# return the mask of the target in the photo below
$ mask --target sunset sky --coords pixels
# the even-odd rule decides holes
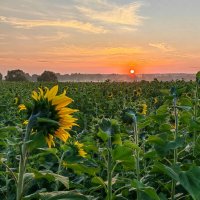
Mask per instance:
[[[194,73],[200,70],[200,0],[144,0],[140,1],[126,0],[0,0],[0,72],[5,74],[7,70],[19,68],[31,74],[44,72],[44,69],[62,73],[128,73],[131,67],[138,73]]]

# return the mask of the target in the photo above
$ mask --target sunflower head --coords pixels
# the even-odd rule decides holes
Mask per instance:
[[[33,104],[32,111],[31,111],[33,116],[37,116],[37,120],[34,124],[33,129],[39,133],[43,134],[49,147],[54,146],[55,146],[54,139],[55,137],[58,138],[63,141],[66,142],[70,135],[68,132],[75,124],[76,126],[76,118],[74,118],[71,114],[77,111],[77,110],[66,107],[72,102],[72,99],[66,96],[66,91],[59,95],[57,95],[58,91],[58,85],[57,85],[55,86],[49,90],[48,88],[38,88],[38,92],[34,91],[32,92]]]
[[[147,113],[147,107],[148,107],[146,103],[139,105],[139,113],[142,115],[146,115]]]
[[[80,156],[84,158],[85,158],[87,154],[84,150],[83,147],[84,145],[83,144],[78,142],[77,140],[74,144],[77,149],[77,150],[79,154],[79,156]]]
[[[131,124],[135,122],[136,114],[135,109],[131,108],[127,108],[123,110],[122,113],[122,120],[124,123]]]
[[[20,104],[18,107],[19,111],[26,110],[27,110],[26,106],[24,104]]]
[[[156,96],[153,100],[153,103],[156,104],[158,103],[158,98]]]

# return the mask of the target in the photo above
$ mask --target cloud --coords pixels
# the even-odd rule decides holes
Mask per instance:
[[[77,9],[83,14],[89,18],[103,22],[108,23],[115,24],[132,26],[132,25],[136,26],[141,25],[144,18],[144,17],[139,16],[138,13],[139,10],[143,4],[139,2],[132,3],[124,5],[117,5],[112,3],[108,3],[105,1],[96,1],[96,3],[100,4],[101,9],[100,9],[97,7],[92,9],[92,8],[81,6],[77,6]]]
[[[165,52],[170,52],[175,51],[175,48],[172,47],[166,43],[149,43],[149,46],[154,47],[161,50]]]
[[[59,20],[33,20],[21,19],[12,17],[8,17],[0,16],[0,22],[9,24],[14,26],[18,28],[28,28],[26,29],[37,27],[60,27],[77,29],[83,31],[99,34],[97,33],[105,33],[108,31],[101,26],[96,26],[90,23],[87,23],[75,20],[65,20],[67,21]]]
[[[101,56],[105,57],[110,56],[118,56],[137,55],[145,53],[145,51],[140,47],[125,47],[121,46],[117,47],[105,47],[103,48],[99,47],[93,48],[87,47],[89,48],[83,47],[78,47],[73,45],[69,45],[69,46],[58,47],[54,47],[45,52],[42,53],[45,55],[55,56],[68,57],[92,57]]]

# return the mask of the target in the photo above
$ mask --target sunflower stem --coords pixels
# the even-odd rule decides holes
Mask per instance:
[[[111,137],[110,135],[108,142],[108,158],[107,167],[107,171],[108,187],[108,195],[107,193],[108,197],[108,200],[112,200],[112,157],[111,153],[112,147]]]
[[[196,84],[195,97],[194,113],[194,118],[195,122],[197,118],[198,102],[198,91],[199,87],[197,82]],[[196,130],[194,130],[193,143],[193,158],[195,156],[195,152],[196,138]]]
[[[133,117],[133,124],[134,132],[135,142],[138,147],[139,145],[139,139],[138,134],[137,119],[135,115]],[[140,160],[139,155],[139,150],[135,150],[136,158],[136,170],[137,180],[139,183],[140,179],[140,167],[139,158]],[[141,199],[140,198],[140,194],[138,188],[137,190],[137,200]]]
[[[178,136],[178,115],[177,104],[177,100],[176,96],[174,96],[173,103],[174,112],[175,118],[175,129],[174,140],[176,140]],[[175,193],[176,181],[174,180],[172,180],[172,187],[171,196],[171,200],[174,200]],[[173,164],[176,165],[178,160],[178,150],[176,149],[174,149],[174,160]]]
[[[17,183],[17,192],[16,197],[17,195],[17,200],[21,200],[23,196],[24,182],[24,175],[26,171],[26,162],[28,157],[27,153],[28,153],[27,147],[27,143],[29,140],[30,135],[33,125],[35,117],[32,114],[29,119],[29,122],[26,128],[26,131],[23,139],[23,143],[21,148],[21,152],[19,166],[19,171]]]
[[[57,172],[58,175],[60,175],[62,168],[62,163],[64,158],[66,154],[66,150],[64,153],[63,151],[60,161],[59,159],[59,164]],[[59,181],[56,181],[55,191],[58,191],[59,187]]]

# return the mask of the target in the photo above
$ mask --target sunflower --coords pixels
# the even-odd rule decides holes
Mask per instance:
[[[66,96],[66,89],[62,94],[58,95],[57,96],[58,90],[58,85],[55,86],[49,90],[48,88],[38,88],[39,90],[38,92],[34,91],[32,92],[32,96],[34,103],[34,105],[32,111],[32,115],[38,116],[37,118],[37,122],[34,124],[33,129],[44,134],[45,138],[46,141],[50,149],[52,145],[55,146],[54,139],[55,137],[58,138],[64,142],[66,142],[70,135],[68,131],[73,127],[71,126],[77,125],[75,122],[77,119],[70,115],[78,110],[72,109],[67,107],[73,100],[70,98]]]
[[[27,110],[26,106],[24,104],[20,104],[18,107],[19,111],[26,110]]]
[[[139,108],[139,113],[142,115],[146,115],[147,113],[147,107],[148,107],[146,103],[142,104],[141,104]]]
[[[23,125],[27,125],[29,121],[27,120],[26,119],[23,123]]]
[[[18,105],[19,101],[19,99],[20,98],[16,97],[14,99],[14,104],[17,105]]]
[[[86,157],[87,153],[83,150],[83,144],[78,142],[77,140],[74,144],[77,148],[78,150],[79,155],[82,157]]]
[[[156,104],[158,103],[158,98],[156,96],[153,100],[153,103]]]

